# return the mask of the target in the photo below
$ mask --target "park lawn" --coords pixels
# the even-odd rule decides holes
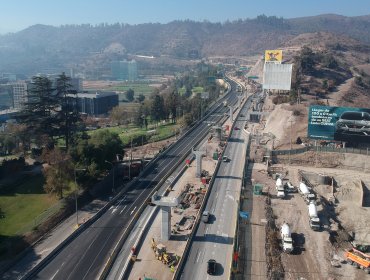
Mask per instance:
[[[175,135],[175,130],[181,126],[178,124],[168,123],[159,125],[156,129],[153,125],[149,125],[148,130],[145,130],[145,128],[135,127],[127,127],[129,128],[119,127],[101,128],[100,130],[107,130],[114,133],[118,134],[125,146],[129,145],[132,138],[140,137],[143,136],[148,135],[148,131],[154,131],[156,132],[150,133],[150,137],[149,141],[152,142],[158,141],[166,139]],[[88,134],[91,135],[99,131],[99,130],[89,131]]]
[[[0,206],[4,218],[0,219],[0,235],[7,236],[12,236],[23,233],[32,229],[32,225],[35,225],[39,216],[46,211],[57,202],[57,198],[50,196],[43,191],[44,178],[41,174],[25,178],[20,184],[14,186],[16,191],[8,194],[2,194],[0,197]]]
[[[192,90],[193,94],[201,93],[204,92],[204,88],[202,87],[194,87]],[[180,95],[182,95],[186,92],[186,88],[184,87],[183,87],[178,90]]]

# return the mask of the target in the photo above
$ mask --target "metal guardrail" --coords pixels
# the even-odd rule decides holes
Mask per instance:
[[[295,154],[300,154],[308,151],[325,152],[347,153],[359,154],[364,155],[369,155],[369,148],[364,149],[352,148],[338,148],[327,146],[308,146],[306,147],[289,150],[271,150],[267,153],[269,153],[273,156]]]

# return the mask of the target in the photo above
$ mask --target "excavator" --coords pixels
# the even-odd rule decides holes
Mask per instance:
[[[151,246],[155,254],[155,257],[164,264],[171,268],[171,269],[178,264],[179,260],[179,256],[172,254],[171,254],[166,251],[166,247],[162,244],[157,244],[154,239],[153,237],[151,241]]]

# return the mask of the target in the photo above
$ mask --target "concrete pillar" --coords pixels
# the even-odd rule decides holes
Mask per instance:
[[[194,151],[193,149],[193,153],[196,157],[196,178],[200,178],[201,177],[202,167],[202,157],[204,153],[202,152],[204,151]]]
[[[162,219],[161,236],[161,240],[164,241],[168,241],[171,235],[171,207],[167,206],[160,206]]]

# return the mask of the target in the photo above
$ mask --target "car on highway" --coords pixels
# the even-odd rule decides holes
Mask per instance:
[[[241,130],[237,127],[234,127],[234,130]]]
[[[215,260],[214,259],[210,259],[209,261],[208,259],[207,266],[207,273],[211,275],[214,275],[216,272],[216,264],[217,264]]]
[[[209,211],[204,211],[202,214],[201,220],[205,223],[208,223],[209,219]]]
[[[226,156],[223,156],[222,161],[224,162],[228,162],[229,160],[230,159]]]

